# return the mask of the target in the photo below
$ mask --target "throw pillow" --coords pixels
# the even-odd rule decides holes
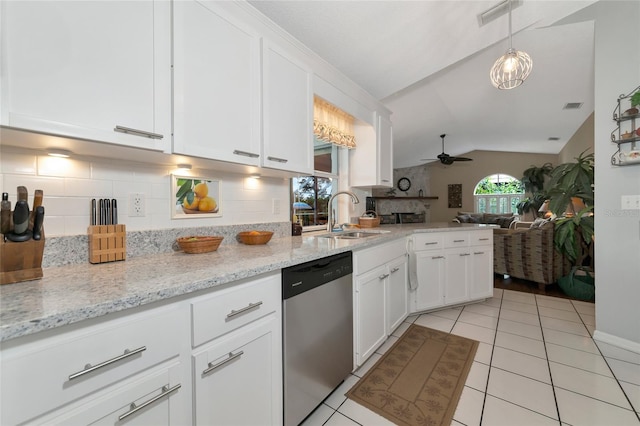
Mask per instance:
[[[469,215],[463,214],[456,216],[456,219],[461,223],[469,223],[469,222],[471,218]]]
[[[484,223],[491,224],[497,224],[499,218],[509,218],[513,217],[513,213],[494,214],[488,213],[484,213],[483,219]]]
[[[515,217],[511,216],[512,217],[498,217],[496,220],[496,224],[500,225],[501,228],[509,228],[510,224],[515,220]]]
[[[538,218],[534,220],[534,222],[530,225],[530,229],[536,229],[540,228],[544,225],[549,222],[549,220],[542,218]]]

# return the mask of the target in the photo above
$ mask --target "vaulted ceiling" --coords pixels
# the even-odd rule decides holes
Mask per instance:
[[[474,150],[486,150],[541,153],[558,153],[573,134],[593,111],[593,23],[566,18],[593,3],[586,0],[559,1],[519,0],[513,11],[513,48],[530,53],[534,63],[532,73],[521,87],[504,91],[494,88],[489,81],[489,71],[494,61],[508,49],[508,15],[504,15],[484,25],[479,24],[478,15],[501,2],[480,0],[368,1],[302,1],[261,0],[249,2],[255,7],[382,102],[391,110],[394,129],[394,168],[423,164],[422,158],[435,158],[441,151],[440,133],[447,133],[446,149],[449,154],[458,155]],[[580,109],[562,109],[568,103],[583,103]]]

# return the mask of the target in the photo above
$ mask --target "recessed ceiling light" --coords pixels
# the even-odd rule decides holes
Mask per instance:
[[[63,158],[67,158],[69,157],[74,153],[68,150],[56,148],[49,148],[48,150],[47,148],[47,153],[49,156]]]
[[[177,164],[176,168],[186,170],[190,170],[192,169],[192,165],[187,163],[180,163],[182,164]]]
[[[578,102],[569,102],[571,103],[566,103],[563,109],[580,109],[583,104],[584,103]]]
[[[477,15],[479,26],[481,27],[505,14],[509,12],[509,0],[504,0],[487,10]],[[512,10],[522,5],[522,0],[512,0]]]

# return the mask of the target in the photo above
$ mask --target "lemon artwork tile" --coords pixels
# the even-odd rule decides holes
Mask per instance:
[[[220,180],[204,177],[171,175],[172,193],[172,219],[190,219],[210,217],[218,217],[222,216],[220,201],[221,201],[220,188]]]

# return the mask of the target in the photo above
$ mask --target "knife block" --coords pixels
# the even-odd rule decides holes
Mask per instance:
[[[89,247],[89,262],[93,264],[125,260],[126,258],[126,225],[96,225],[88,227]]]
[[[38,241],[32,239],[24,242],[20,242],[4,241],[4,238],[0,238],[0,284],[7,284],[38,279],[43,278],[42,263],[45,241],[44,230],[42,230],[42,238]]]

